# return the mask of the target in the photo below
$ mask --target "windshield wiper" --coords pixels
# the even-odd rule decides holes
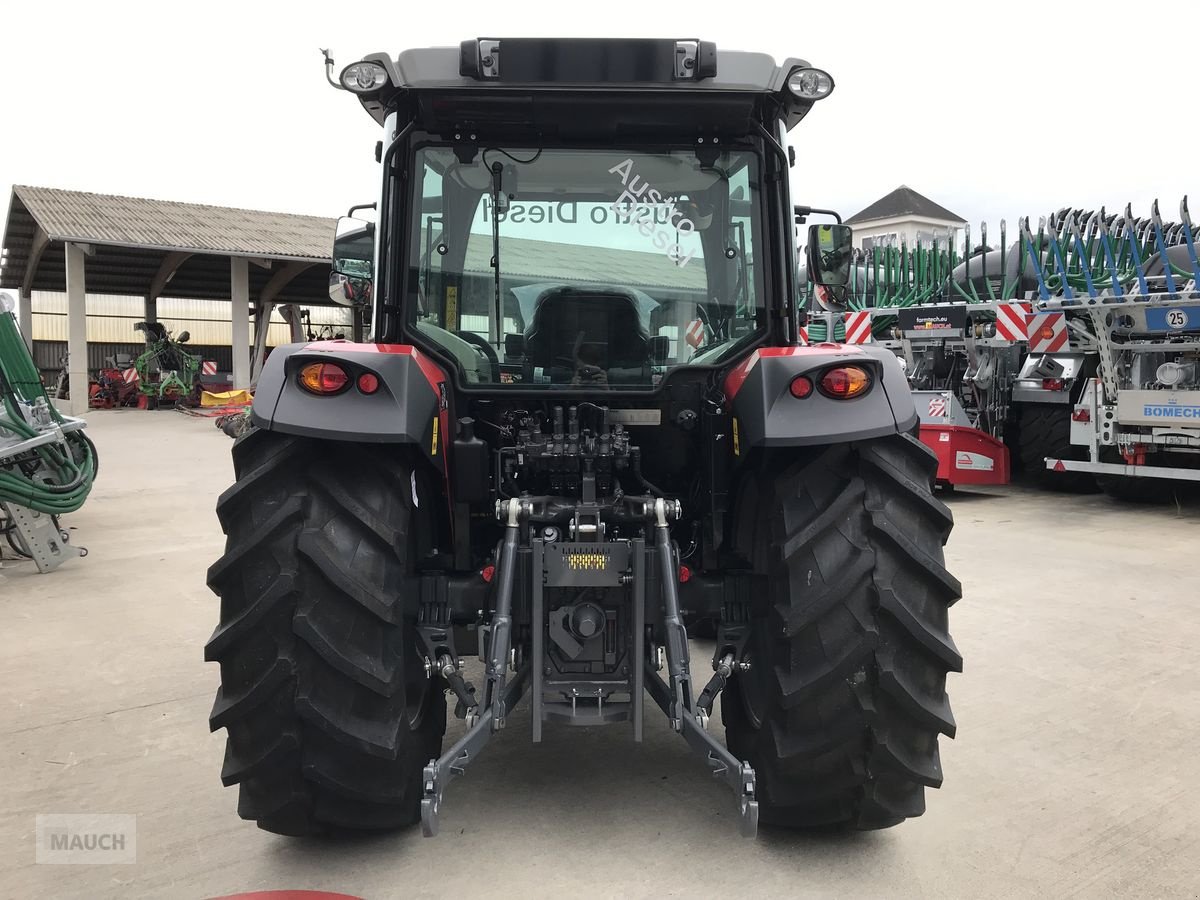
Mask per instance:
[[[507,210],[507,199],[502,190],[502,164],[497,161],[491,165],[492,183],[492,255],[491,264],[494,272],[495,306],[494,324],[489,329],[489,338],[496,347],[500,348],[500,334],[502,330],[501,303],[500,235],[499,226],[501,214]]]

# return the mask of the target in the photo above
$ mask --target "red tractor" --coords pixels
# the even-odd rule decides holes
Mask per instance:
[[[343,218],[334,244],[332,296],[372,304],[372,342],[319,341],[276,348],[259,381],[249,429],[232,450],[237,481],[218,501],[227,552],[208,572],[222,610],[205,655],[222,669],[210,726],[228,730],[223,783],[240,786],[239,815],[279,834],[440,824],[447,788],[528,697],[535,743],[549,728],[610,725],[641,741],[647,710],[657,710],[733,793],[740,825],[887,827],[925,811],[925,789],[942,784],[938,737],[956,732],[944,682],[962,663],[946,624],[960,587],[943,562],[952,515],[931,491],[936,459],[914,436],[919,420],[896,356],[874,346],[804,345],[786,136],[834,86],[829,75],[801,60],[725,51],[696,40],[482,39],[354,62],[336,79],[381,127],[381,190],[372,221]],[[808,277],[832,287],[847,283],[851,232],[835,224],[810,232]],[[692,660],[685,620],[717,620],[712,667]],[[466,731],[446,749],[447,694]],[[470,645],[483,661],[476,687],[464,662]],[[719,696],[725,741],[709,720]]]

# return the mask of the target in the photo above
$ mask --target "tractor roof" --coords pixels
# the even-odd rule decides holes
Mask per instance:
[[[726,131],[733,122],[749,120],[767,102],[792,127],[811,107],[811,102],[798,101],[787,89],[788,74],[809,64],[791,57],[778,66],[769,54],[718,50],[712,42],[667,39],[509,38],[467,40],[458,47],[410,49],[393,58],[384,53],[367,55],[364,61],[378,63],[387,72],[387,82],[374,92],[359,95],[365,109],[381,123],[391,106],[399,104],[431,130],[509,125],[541,116],[543,125],[573,118],[569,111],[571,104],[583,104],[591,121],[638,118],[629,105],[659,110],[646,118],[661,120],[663,108],[676,104],[679,120]]]

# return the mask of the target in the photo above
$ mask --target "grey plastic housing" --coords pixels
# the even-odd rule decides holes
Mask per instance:
[[[874,438],[901,432],[910,432],[918,425],[918,416],[905,375],[896,356],[886,349],[865,345],[821,344],[809,347],[762,348],[726,376],[726,396],[733,395],[732,410],[737,423],[737,446],[734,454],[744,456],[747,450],[756,447],[778,447],[829,444]],[[815,389],[808,397],[798,398],[791,394],[790,385],[798,375],[808,375],[815,385],[826,370],[839,365],[860,365],[872,374],[873,383],[866,393],[854,399],[834,399]]]
[[[263,429],[329,440],[383,443],[411,443],[421,445],[428,456],[440,459],[446,435],[441,432],[434,441],[435,424],[445,407],[445,376],[438,367],[410,345],[382,345],[332,341],[283,345],[273,350],[260,377],[251,413],[252,423]],[[336,362],[350,372],[352,383],[366,371],[379,378],[378,390],[368,395],[354,383],[337,395],[314,395],[298,384],[298,371],[308,362]]]

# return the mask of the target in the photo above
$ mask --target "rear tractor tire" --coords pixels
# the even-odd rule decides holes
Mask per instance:
[[[963,661],[948,632],[948,608],[961,594],[960,584],[944,567],[943,546],[953,523],[950,511],[932,495],[937,458],[914,437],[898,436],[813,450],[803,458],[762,457],[755,474],[742,483],[734,527],[743,554],[752,561],[756,583],[746,658],[751,668],[736,675],[721,696],[728,748],[755,767],[762,823],[788,827],[885,828],[925,812],[924,788],[941,786],[942,780],[938,735],[955,736],[955,723],[944,688],[948,671],[961,671]]]
[[[439,681],[428,679],[415,628],[418,594],[415,567],[434,528],[428,518],[437,488],[423,481],[424,471],[409,465],[403,449],[311,440],[252,429],[236,442],[233,451],[237,481],[218,501],[218,514],[227,537],[226,552],[208,571],[209,586],[221,597],[220,623],[206,646],[205,659],[220,663],[221,683],[210,719],[211,728],[228,730],[222,780],[226,786],[239,784],[238,814],[271,832],[298,836],[333,829],[386,829],[419,821],[422,767],[439,754],[447,710]]]

